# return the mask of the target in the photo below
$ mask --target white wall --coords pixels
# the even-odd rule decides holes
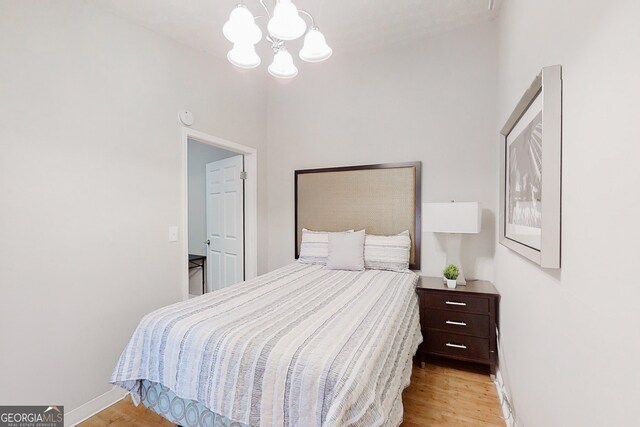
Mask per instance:
[[[500,19],[500,66],[499,129],[524,91],[543,66],[557,64],[563,65],[564,85],[562,248],[562,270],[542,270],[499,244],[496,251],[495,282],[502,294],[501,327],[508,379],[520,424],[528,426],[570,426],[639,425],[637,405],[640,400],[640,372],[636,366],[639,359],[640,287],[635,275],[639,255],[640,227],[636,226],[640,216],[639,189],[640,177],[637,123],[640,112],[640,26],[640,2],[634,0],[605,2],[593,0],[577,2],[550,0],[505,2]]]
[[[258,148],[260,159],[259,234],[260,260],[266,251],[265,180],[266,163],[265,92],[261,73],[236,73],[230,64],[192,50],[85,4],[81,1],[4,1],[0,1],[0,358],[0,403],[5,404],[64,404],[66,412],[111,389],[107,382],[119,355],[141,317],[153,309],[180,300],[182,293],[183,243],[168,243],[168,226],[182,224],[182,150],[178,111],[185,107],[194,112],[197,130]]]
[[[269,269],[279,267],[294,260],[293,173],[294,169],[421,160],[423,168],[423,201],[480,201],[486,208],[482,234],[465,238],[463,259],[467,277],[491,279],[495,229],[493,214],[497,196],[494,185],[496,173],[495,139],[497,75],[497,24],[488,22],[420,40],[409,46],[402,46],[366,55],[340,55],[338,48],[334,57],[322,64],[301,64],[300,75],[288,84],[270,83],[268,100],[269,186]],[[422,271],[438,276],[445,264],[443,236],[424,233]]]
[[[188,141],[188,176],[189,230],[189,253],[193,254],[206,255],[206,246],[205,242],[207,237],[206,226],[206,164],[238,155],[240,154],[195,141]]]

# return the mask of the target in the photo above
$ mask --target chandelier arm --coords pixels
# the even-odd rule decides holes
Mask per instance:
[[[262,7],[263,7],[266,12],[270,20],[271,16],[271,15],[269,10],[266,5],[265,5],[263,0],[258,0],[258,1]]]
[[[264,35],[265,39],[273,45],[278,43],[279,40],[271,38],[271,37],[268,33]],[[258,15],[254,17],[255,22],[256,20],[263,18],[269,18],[269,16],[267,15]],[[264,5],[262,2],[262,0],[259,0],[260,3]]]
[[[263,18],[267,18],[267,16],[263,15],[258,15],[254,17],[254,21],[256,21],[259,19]],[[274,40],[267,34],[266,36],[265,34],[265,39],[271,43],[274,43]]]
[[[301,9],[298,9],[299,12],[305,15],[309,18],[311,22],[311,27],[309,28],[317,28],[315,24],[315,21],[313,17],[310,13],[305,10]]]

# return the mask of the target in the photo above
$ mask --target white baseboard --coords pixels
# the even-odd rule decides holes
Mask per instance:
[[[113,388],[105,393],[91,400],[77,408],[65,414],[65,427],[71,427],[76,425],[108,407],[125,397],[127,393],[119,387],[113,385]]]
[[[499,369],[498,369],[495,376],[494,384],[496,388],[500,403],[503,418],[507,427],[516,427],[512,406],[508,393],[504,385],[504,381],[501,373]]]

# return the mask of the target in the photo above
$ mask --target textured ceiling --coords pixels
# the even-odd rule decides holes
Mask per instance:
[[[401,44],[407,41],[472,23],[490,19],[497,15],[502,0],[496,0],[493,11],[488,10],[488,0],[296,0],[295,4],[313,15],[319,27],[336,53],[348,51],[369,50]],[[230,12],[240,0],[84,0],[89,3],[192,47],[221,57],[225,56],[231,46],[223,36],[221,29]],[[255,16],[263,13],[262,8],[257,0],[244,0]],[[265,0],[268,5],[274,0]],[[264,32],[266,27],[261,23]]]

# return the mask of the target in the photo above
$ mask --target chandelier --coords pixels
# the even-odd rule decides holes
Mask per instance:
[[[223,26],[223,34],[233,44],[233,48],[228,52],[227,57],[232,64],[240,68],[249,69],[258,67],[261,63],[261,59],[255,49],[255,45],[261,41],[263,34],[256,22],[261,18],[268,18],[267,30],[269,34],[264,37],[271,44],[274,54],[273,61],[267,71],[274,77],[282,79],[292,79],[298,74],[298,70],[293,61],[293,57],[287,49],[285,42],[295,40],[304,35],[304,44],[298,55],[304,61],[313,63],[324,61],[332,55],[333,51],[327,44],[324,35],[319,31],[311,14],[296,7],[291,0],[274,0],[274,9],[272,14],[262,0],[257,0],[265,11],[266,15],[254,16],[242,0],[231,13],[229,19]],[[310,27],[299,14],[305,15],[310,21]]]

